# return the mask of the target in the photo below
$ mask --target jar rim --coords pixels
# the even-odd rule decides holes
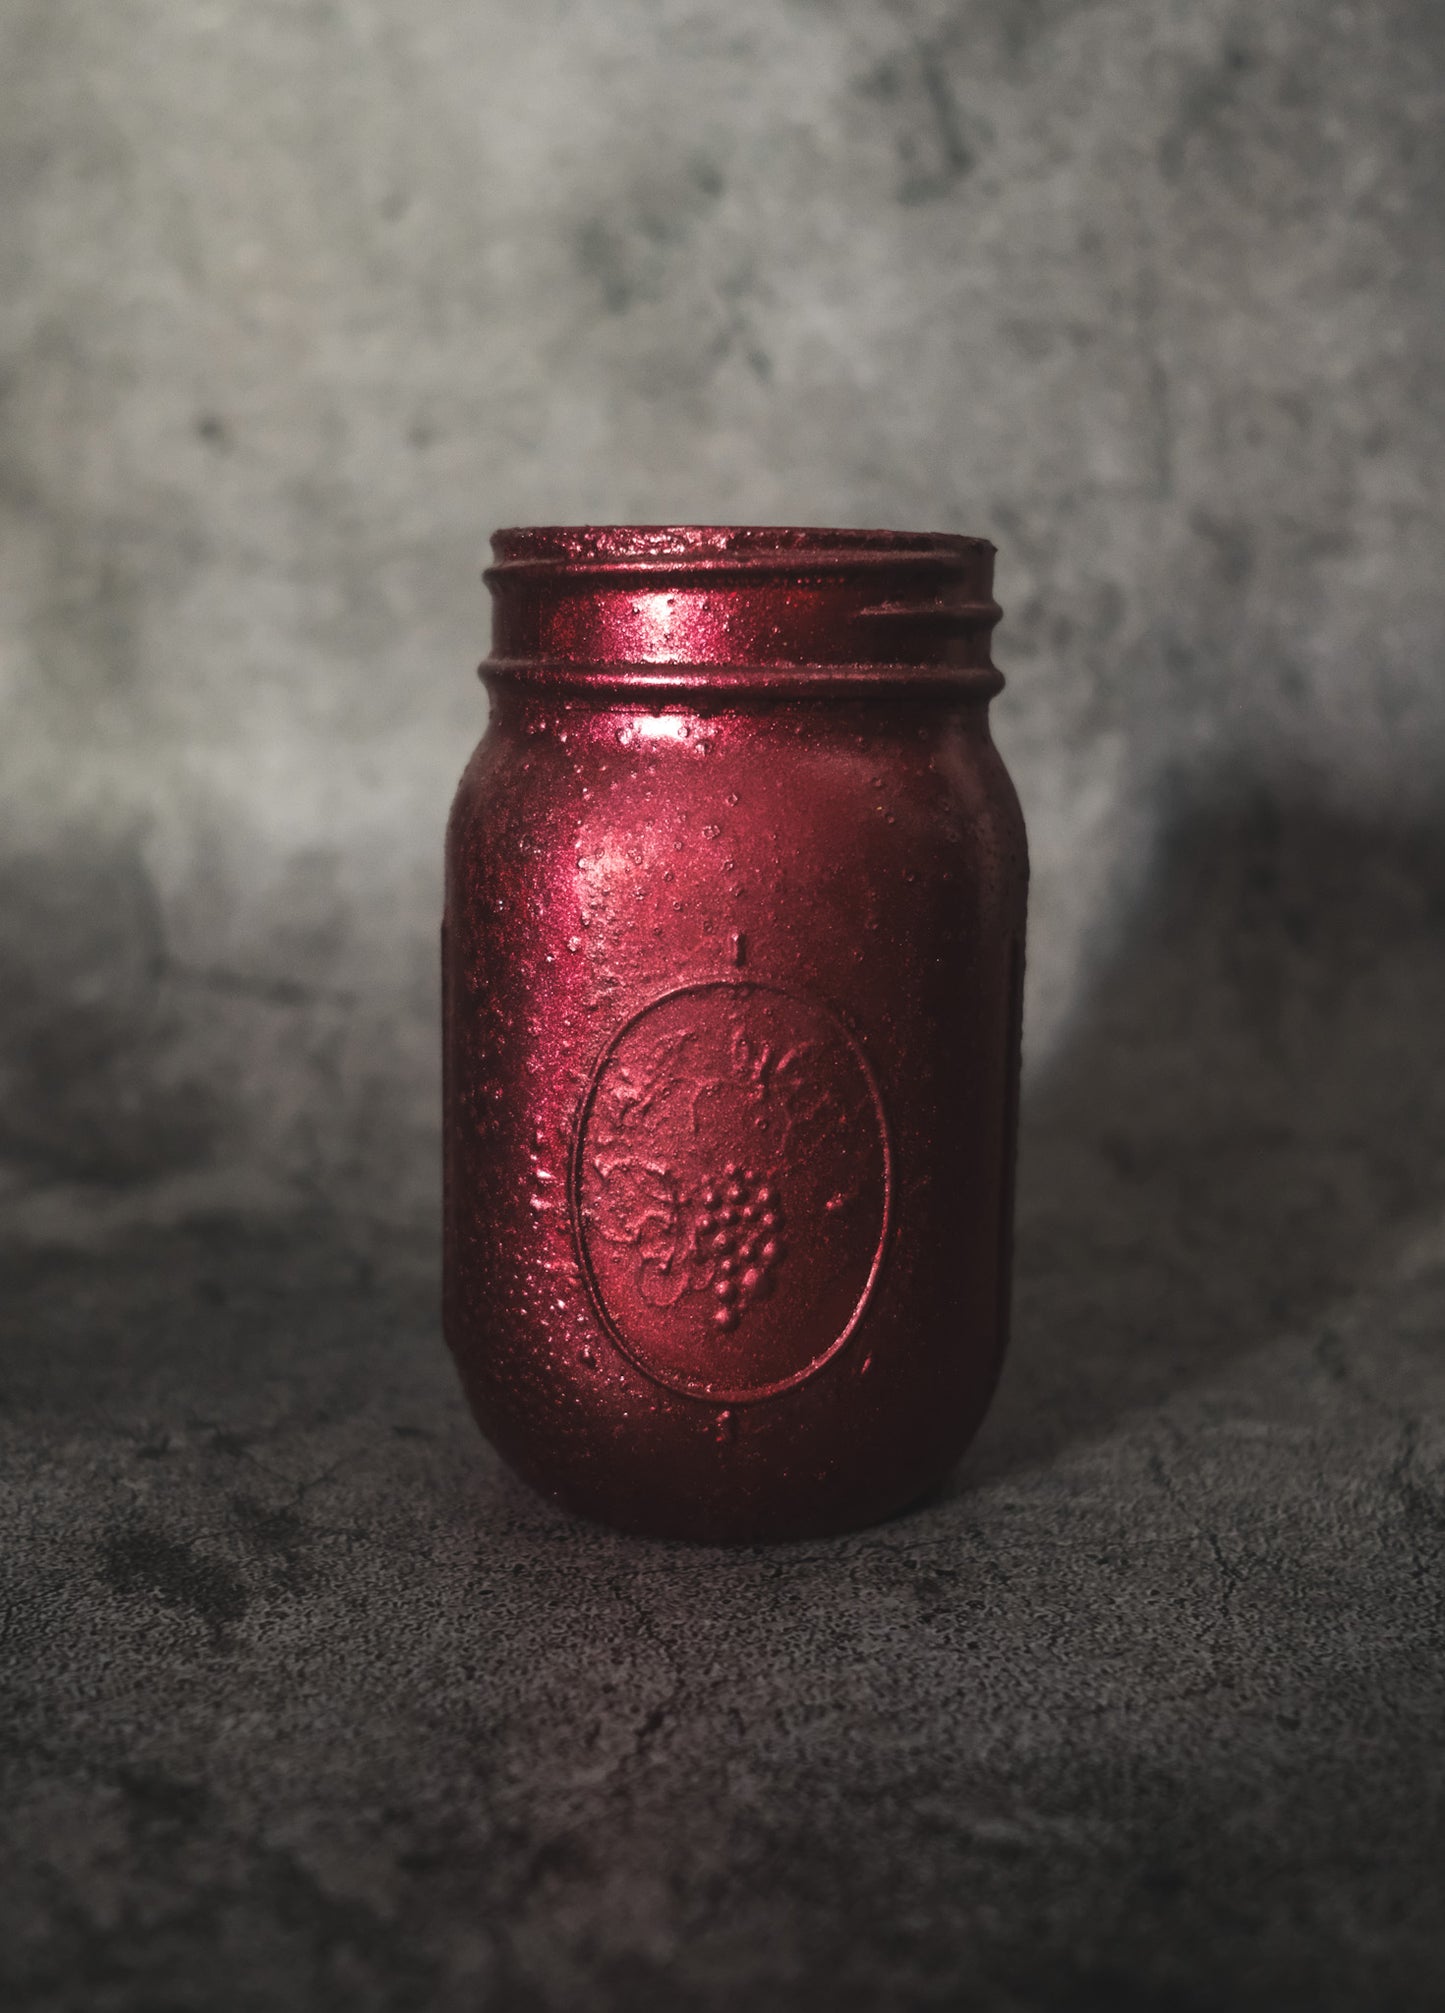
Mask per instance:
[[[953,564],[996,551],[989,539],[954,533],[851,528],[754,525],[611,524],[519,526],[500,529],[492,535],[493,572],[525,568],[616,568],[698,566],[767,570],[841,566],[928,559]]]

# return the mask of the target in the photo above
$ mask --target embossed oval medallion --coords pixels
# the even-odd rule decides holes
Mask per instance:
[[[673,1389],[725,1403],[767,1397],[815,1373],[843,1346],[861,1318],[881,1264],[891,1206],[887,1127],[876,1082],[858,1043],[828,1008],[765,983],[701,983],[663,996],[624,1025],[601,1060],[583,1105],[572,1169],[572,1208],[583,1268],[607,1328],[638,1369]]]

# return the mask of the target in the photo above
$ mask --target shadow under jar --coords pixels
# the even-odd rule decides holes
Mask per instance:
[[[461,781],[449,823],[444,941],[445,1331],[478,1423],[507,1461],[549,1498],[627,1530],[716,1541],[798,1537],[858,1527],[901,1509],[942,1477],[974,1434],[995,1387],[1006,1337],[1027,862],[1019,803],[990,735],[993,546],[970,537],[808,529],[606,527],[509,529],[494,538],[490,725]]]

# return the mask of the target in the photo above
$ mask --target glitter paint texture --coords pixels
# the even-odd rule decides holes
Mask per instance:
[[[941,1478],[967,1445],[989,1403],[1006,1339],[1026,865],[1019,804],[989,734],[993,547],[957,536],[799,529],[609,527],[506,530],[494,538],[490,725],[460,784],[449,825],[443,950],[446,1333],[476,1419],[507,1460],[552,1499],[631,1530],[720,1541],[791,1537],[855,1527],[897,1511]]]

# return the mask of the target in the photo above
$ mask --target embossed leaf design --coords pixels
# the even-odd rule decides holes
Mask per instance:
[[[588,1110],[575,1199],[590,1283],[609,1320],[644,1367],[679,1389],[736,1373],[740,1389],[781,1384],[808,1371],[849,1329],[868,1292],[876,1236],[881,1233],[886,1160],[865,1062],[824,1009],[767,986],[724,982],[669,994],[624,1027],[603,1061]],[[850,1228],[834,1226],[866,1204],[866,1213]]]
[[[609,1242],[636,1246],[645,1258],[659,1259],[669,1257],[676,1248],[681,1221],[677,1189],[665,1169],[635,1159],[597,1160],[593,1163],[601,1182],[589,1212],[599,1234]]]

